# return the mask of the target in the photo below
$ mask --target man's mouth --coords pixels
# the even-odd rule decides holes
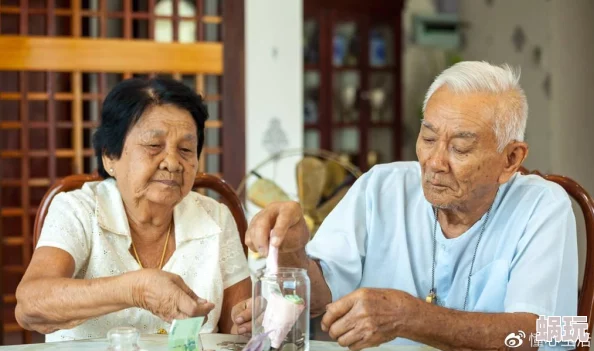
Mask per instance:
[[[435,174],[429,174],[425,173],[424,177],[423,177],[426,184],[433,188],[438,189],[442,189],[451,188],[445,183],[441,182]]]

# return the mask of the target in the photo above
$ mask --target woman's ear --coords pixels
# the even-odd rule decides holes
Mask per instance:
[[[104,152],[103,151],[102,159],[103,165],[106,172],[111,176],[115,178],[115,170],[114,168],[115,164],[115,160]]]
[[[514,142],[507,145],[503,152],[506,158],[503,171],[500,176],[499,181],[500,184],[506,183],[519,169],[526,158],[529,150],[528,145],[524,142]]]

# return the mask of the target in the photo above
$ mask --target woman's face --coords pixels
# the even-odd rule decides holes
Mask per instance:
[[[198,138],[196,125],[190,113],[173,105],[164,105],[148,108],[126,137],[121,157],[116,160],[103,155],[103,161],[107,172],[114,176],[125,203],[130,204],[137,204],[141,201],[148,201],[155,204],[173,206],[180,202],[190,191],[198,170],[197,143]]]

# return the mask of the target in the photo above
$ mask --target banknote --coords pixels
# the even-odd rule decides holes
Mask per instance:
[[[269,336],[270,332],[266,332],[268,333],[263,333],[255,335],[251,338],[243,349],[242,351],[262,351],[269,350],[270,348],[270,341]]]
[[[200,340],[199,333],[204,321],[204,317],[196,317],[192,318],[178,320],[174,320],[171,325],[168,340],[168,350],[173,351],[199,351],[203,349]]]

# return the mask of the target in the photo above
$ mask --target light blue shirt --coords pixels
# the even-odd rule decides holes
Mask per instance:
[[[529,312],[537,315],[572,316],[577,315],[578,270],[576,224],[569,197],[559,185],[534,175],[523,176],[518,173],[499,189],[477,251],[468,294],[467,311],[484,312]],[[434,214],[431,204],[424,197],[421,182],[421,171],[418,162],[397,162],[376,166],[357,180],[345,197],[325,220],[306,249],[310,256],[319,260],[334,301],[362,287],[398,289],[425,300],[431,288]],[[437,225],[435,284],[439,304],[445,307],[462,310],[466,293],[470,266],[485,215],[460,237],[447,239]],[[392,344],[411,343],[404,339],[395,339]]]

